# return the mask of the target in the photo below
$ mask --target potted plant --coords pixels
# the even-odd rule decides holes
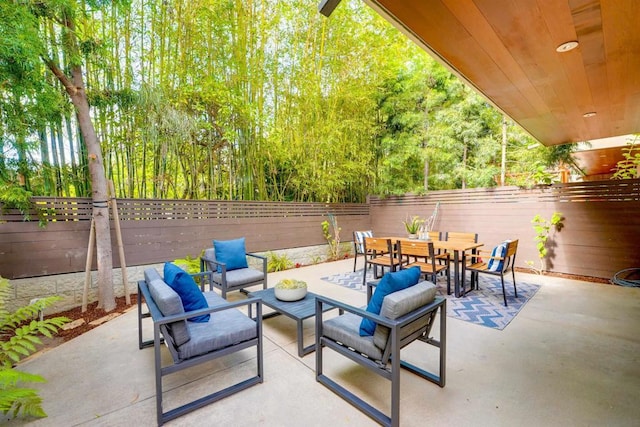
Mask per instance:
[[[302,299],[306,296],[307,292],[307,283],[301,280],[291,279],[283,279],[275,285],[274,293],[277,299],[284,301],[297,301]]]
[[[409,234],[409,238],[413,239],[417,238],[417,235],[421,227],[425,223],[424,219],[417,215],[406,219],[403,223],[408,234]]]

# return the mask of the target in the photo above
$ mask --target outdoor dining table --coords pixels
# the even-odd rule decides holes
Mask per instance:
[[[477,248],[485,245],[481,243],[451,240],[428,240],[433,242],[434,248],[444,250],[453,253],[454,273],[454,293],[456,297],[464,296],[465,292],[464,287],[466,261],[467,251],[471,251],[472,256],[476,253]],[[410,242],[416,240],[405,237],[386,237],[394,243],[400,240]]]

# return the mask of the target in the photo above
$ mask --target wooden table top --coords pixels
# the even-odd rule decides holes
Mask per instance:
[[[399,240],[403,242],[410,242],[416,241],[429,242],[433,242],[435,249],[441,249],[453,251],[465,251],[475,249],[479,247],[484,246],[484,243],[478,243],[465,241],[449,240],[424,240],[410,239],[406,237],[382,237],[382,239],[391,239],[392,242],[395,242]]]

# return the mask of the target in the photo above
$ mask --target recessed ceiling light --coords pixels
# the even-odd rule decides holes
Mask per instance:
[[[578,42],[576,41],[569,41],[564,43],[563,43],[556,48],[556,52],[562,53],[570,51],[578,47]]]
[[[582,117],[587,118],[591,117],[596,116],[597,113],[595,112],[588,112],[582,115],[584,116]]]

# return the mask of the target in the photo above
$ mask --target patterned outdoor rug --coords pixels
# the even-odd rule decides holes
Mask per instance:
[[[488,327],[500,330],[505,328],[539,289],[540,285],[517,281],[518,298],[513,297],[513,287],[510,278],[505,278],[505,286],[507,290],[507,299],[508,307],[504,307],[500,278],[486,275],[480,275],[480,289],[468,293],[465,297],[457,298],[453,295],[446,295],[446,278],[438,277],[438,293],[448,299],[447,306],[447,316]],[[362,286],[362,269],[355,272],[343,273],[321,278],[328,282],[360,291],[366,293],[366,288]],[[367,280],[373,280],[372,271],[367,271]],[[451,286],[453,292],[453,277]]]

